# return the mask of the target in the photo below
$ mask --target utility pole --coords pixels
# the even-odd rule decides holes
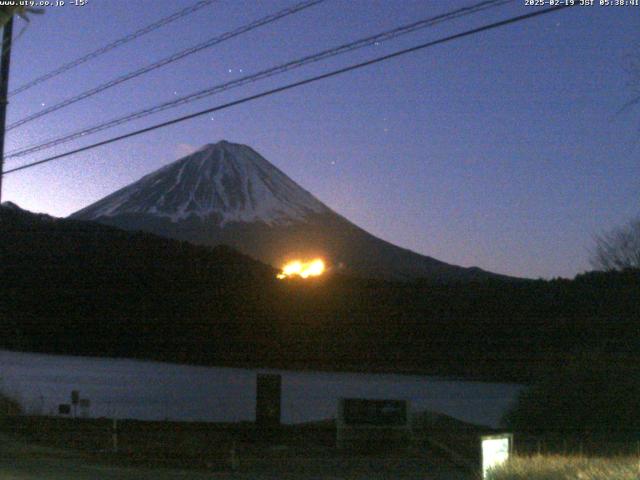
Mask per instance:
[[[13,15],[3,27],[2,50],[0,62],[0,203],[2,198],[2,187],[4,167],[4,148],[5,138],[6,112],[8,101],[8,93],[9,73],[13,24]]]

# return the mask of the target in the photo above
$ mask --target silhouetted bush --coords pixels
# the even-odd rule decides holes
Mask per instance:
[[[0,422],[4,417],[18,415],[22,413],[23,411],[22,407],[18,401],[3,393],[0,393]]]
[[[545,378],[521,393],[514,407],[506,414],[504,421],[509,428],[517,431],[544,434],[550,433],[565,436],[593,436],[605,438],[618,437],[635,437],[640,431],[640,368],[632,363],[610,362],[599,357],[589,359],[581,359],[546,375]]]

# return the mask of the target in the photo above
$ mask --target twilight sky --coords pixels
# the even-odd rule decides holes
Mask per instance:
[[[331,208],[380,238],[450,263],[525,277],[570,277],[589,268],[587,260],[594,236],[640,213],[640,109],[617,113],[634,94],[626,68],[639,48],[640,7],[594,6],[568,9],[414,53],[350,73],[7,176],[2,197],[28,209],[63,217],[201,146],[224,139],[250,145]],[[7,151],[61,135],[324,49],[476,2],[433,0],[331,0],[193,55],[8,132]],[[10,99],[8,124],[123,74],[297,2],[293,0],[222,0]],[[35,16],[13,47],[10,89],[195,2],[188,0],[89,0],[85,6],[48,7],[43,16]],[[316,74],[535,9],[518,0],[512,4],[453,21],[149,117],[28,157],[6,160],[8,168]],[[25,23],[19,20],[13,28],[16,35]]]

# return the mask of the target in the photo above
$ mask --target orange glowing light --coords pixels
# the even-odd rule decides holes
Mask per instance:
[[[323,260],[319,259],[315,259],[308,262],[304,262],[299,260],[291,261],[284,266],[281,273],[277,275],[277,278],[282,279],[297,276],[304,278],[312,277],[322,275],[325,270],[325,264]]]

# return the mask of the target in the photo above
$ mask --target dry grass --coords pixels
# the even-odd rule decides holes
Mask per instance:
[[[517,456],[503,466],[491,472],[489,478],[493,480],[635,480],[640,479],[640,458],[633,456],[606,458],[593,458],[581,456],[541,455],[527,457],[523,456]]]

